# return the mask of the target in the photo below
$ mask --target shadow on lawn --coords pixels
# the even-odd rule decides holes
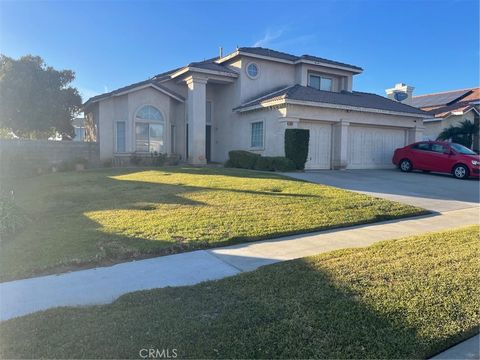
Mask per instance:
[[[467,337],[471,333],[446,336],[448,332],[432,336],[421,336],[422,326],[421,320],[411,326],[406,324],[404,312],[382,313],[365,301],[362,290],[354,290],[351,283],[342,282],[335,278],[330,270],[314,265],[307,259],[298,259],[222,280],[185,287],[159,289],[128,294],[109,305],[79,308],[60,308],[4,322],[0,327],[0,355],[4,358],[18,357],[51,358],[137,358],[141,348],[176,348],[179,358],[426,358]],[[381,309],[380,298],[373,301]],[[408,299],[396,299],[392,297],[391,301],[408,301]],[[364,278],[367,286],[375,286]]]
[[[322,198],[317,195],[284,193],[274,188],[270,191],[232,188],[200,186],[167,183],[148,181],[148,177],[144,180],[133,180],[115,177],[151,171],[161,174],[168,178],[171,173],[231,176],[244,178],[249,177],[244,170],[179,167],[147,168],[111,169],[104,171],[87,171],[83,173],[81,182],[77,180],[78,173],[68,173],[60,177],[54,174],[39,178],[42,181],[51,181],[56,190],[46,195],[46,200],[31,207],[35,211],[31,219],[38,223],[33,231],[25,234],[24,239],[36,239],[40,233],[43,238],[55,237],[63,241],[39,242],[25,253],[14,253],[20,255],[16,262],[29,263],[28,255],[39,259],[39,263],[46,262],[40,259],[51,245],[55,246],[51,257],[54,261],[54,265],[38,265],[35,275],[101,265],[107,265],[131,259],[138,259],[212,247],[212,240],[202,235],[200,240],[187,239],[180,229],[178,234],[172,233],[169,238],[161,239],[144,238],[143,233],[124,235],[121,230],[107,231],[102,224],[87,216],[87,213],[108,210],[133,210],[142,212],[147,216],[159,206],[166,205],[203,207],[211,205],[185,196],[196,192],[221,191],[241,194],[273,197],[277,198],[300,197]],[[331,229],[333,226],[321,226],[310,230],[300,229],[293,231],[273,231],[268,234],[245,236],[225,235],[224,241],[215,243],[219,247],[241,242],[272,238],[300,233]],[[252,172],[252,177],[263,179],[285,179],[275,174]],[[376,215],[372,221],[389,220],[393,217]],[[5,281],[5,270],[1,270],[5,265],[0,264],[0,280]],[[30,198],[25,193],[24,207],[28,209]],[[341,226],[355,225],[359,222],[349,222]],[[22,277],[34,275],[33,273],[23,273]],[[11,244],[5,243],[2,247],[6,249]]]

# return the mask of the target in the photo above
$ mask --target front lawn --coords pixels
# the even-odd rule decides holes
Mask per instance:
[[[188,287],[159,289],[128,294],[110,305],[79,308],[59,308],[0,323],[0,358],[138,358],[140,349],[175,349],[180,358],[426,358],[474,334],[479,326],[480,291],[479,274],[480,226],[472,227],[384,242],[365,248],[343,250],[263,267],[256,271],[221,280]]]
[[[277,237],[283,235],[377,221],[421,214],[423,210],[398,203],[324,186],[294,180],[270,173],[233,169],[173,167],[150,169],[116,169],[50,174],[12,182],[19,205],[28,213],[31,220],[27,227],[13,239],[8,239],[0,245],[0,281],[131,259],[236,243],[244,241]]]

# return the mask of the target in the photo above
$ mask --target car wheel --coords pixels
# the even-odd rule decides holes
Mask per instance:
[[[401,161],[399,167],[402,172],[410,172],[412,169],[412,163],[407,159],[405,159]]]
[[[464,165],[456,165],[453,170],[453,174],[455,178],[460,179],[464,179],[468,178],[469,174],[468,168]]]

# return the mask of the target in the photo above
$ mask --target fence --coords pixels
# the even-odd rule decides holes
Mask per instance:
[[[0,139],[0,171],[1,175],[7,175],[8,172],[16,172],[20,169],[21,176],[28,174],[23,172],[41,172],[56,169],[67,164],[72,164],[75,162],[86,163],[90,166],[97,166],[99,163],[99,148],[98,143],[90,142],[62,141],[36,140]]]

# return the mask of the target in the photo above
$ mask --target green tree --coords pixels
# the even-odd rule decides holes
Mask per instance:
[[[68,85],[75,79],[75,73],[70,70],[59,71],[47,65],[41,57],[28,55],[16,60],[0,54],[0,128],[11,129],[14,134],[22,138],[47,138],[58,133],[67,138],[72,137],[74,133],[72,122],[75,114],[79,112],[82,101],[77,89]]]
[[[468,120],[464,120],[456,125],[451,125],[448,127],[443,129],[441,133],[438,135],[437,140],[447,140],[451,139],[452,143],[453,142],[459,143],[472,149],[473,143],[473,137],[479,132],[478,125]]]

